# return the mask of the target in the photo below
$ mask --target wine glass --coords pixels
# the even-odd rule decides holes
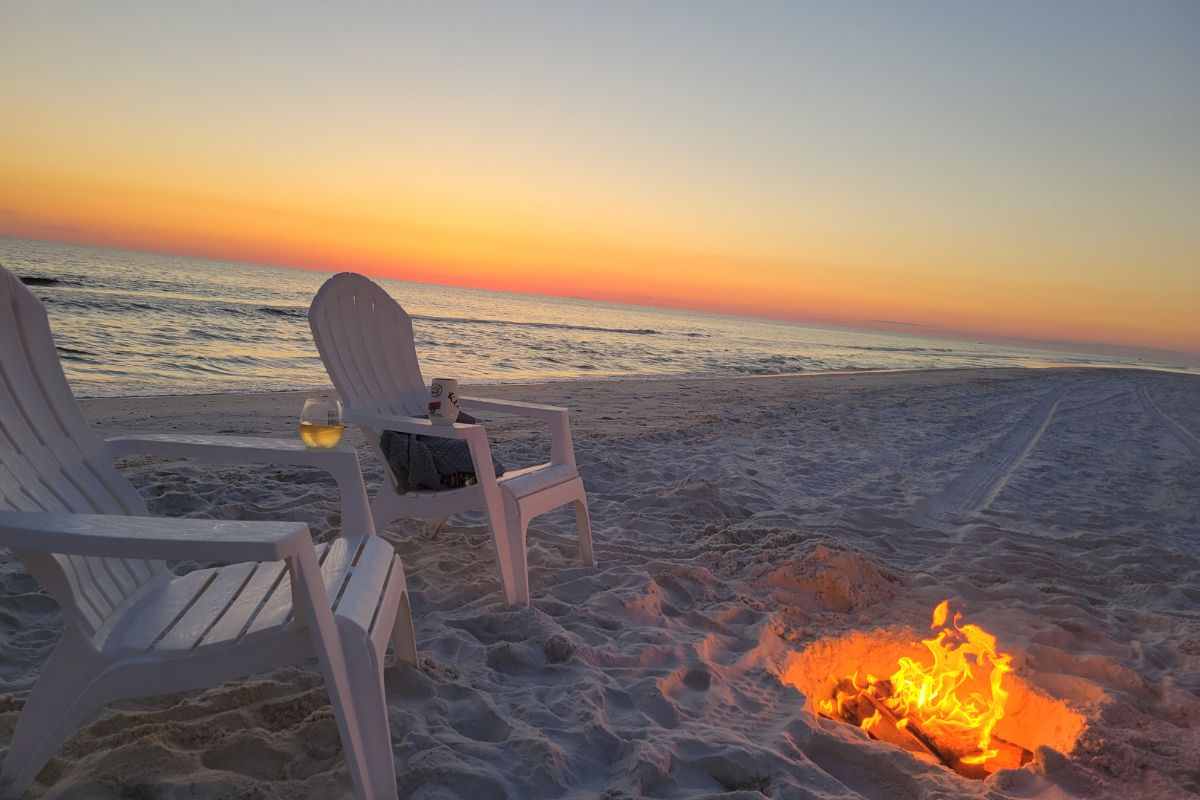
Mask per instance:
[[[336,447],[341,440],[344,430],[342,419],[342,406],[339,398],[326,395],[307,397],[300,416],[299,429],[300,438],[307,447],[320,449]]]

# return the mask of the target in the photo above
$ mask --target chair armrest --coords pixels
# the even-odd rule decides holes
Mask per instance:
[[[463,406],[483,411],[491,411],[514,414],[542,420],[554,420],[568,414],[568,409],[563,407],[526,402],[469,396],[458,396],[458,403]]]
[[[220,560],[234,562],[283,560],[313,547],[307,524],[299,522],[240,521],[30,512],[5,512],[0,512],[0,544],[20,553],[36,552],[155,560]]]
[[[299,439],[197,434],[171,434],[124,434],[108,437],[105,440],[113,457],[123,457],[138,454],[194,459],[208,463],[242,464],[247,463],[266,463],[321,466],[321,462],[330,458],[330,453],[353,451],[345,446],[326,449],[309,449]]]
[[[534,403],[467,396],[459,396],[459,404],[473,410],[505,412],[537,419],[548,423],[551,431],[551,463],[558,465],[566,465],[574,468],[576,463],[570,429],[568,408]]]
[[[468,440],[483,435],[482,425],[453,423],[449,424],[435,423],[423,418],[395,415],[381,415],[348,410],[344,415],[344,420],[348,423],[369,428],[379,432],[387,430],[419,435],[451,439]]]
[[[308,448],[299,439],[197,434],[131,434],[110,437],[105,440],[112,458],[142,454],[174,458],[188,458],[206,464],[283,464],[315,467],[331,473],[338,485],[341,499],[343,531],[352,535],[375,532],[356,451],[345,442],[334,448]]]

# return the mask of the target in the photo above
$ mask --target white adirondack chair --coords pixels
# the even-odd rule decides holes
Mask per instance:
[[[393,481],[373,498],[371,505],[375,523],[380,530],[397,518],[441,520],[455,513],[471,510],[485,511],[493,534],[507,603],[528,605],[530,598],[526,546],[527,527],[532,518],[568,504],[574,505],[581,559],[585,565],[595,565],[585,489],[576,466],[567,409],[548,405],[460,396],[459,403],[468,411],[508,412],[548,422],[552,435],[550,463],[509,471],[497,480],[485,429],[480,424],[437,425],[424,418],[429,399],[416,354],[410,316],[380,286],[360,275],[344,272],[328,279],[318,292],[310,308],[309,321],[320,356],[344,404],[345,420],[361,427],[383,461],[378,445],[383,430],[463,440],[469,447],[478,483],[464,488],[434,492],[399,492],[389,469],[384,471]]]
[[[306,524],[151,518],[137,490],[112,466],[112,448],[89,428],[76,403],[59,363],[43,306],[12,274],[0,268],[0,545],[11,549],[62,607],[65,631],[25,704],[0,772],[0,795],[20,794],[70,734],[111,700],[212,686],[233,678],[317,657],[331,699],[357,798],[389,800],[398,796],[382,677],[383,656],[390,638],[400,658],[412,663],[416,656],[402,562],[371,529],[315,548]],[[166,568],[163,559],[196,559],[231,563],[178,577]],[[262,459],[267,442],[252,439],[250,449]],[[204,452],[206,443],[193,441],[190,452]],[[232,437],[218,437],[228,451]]]

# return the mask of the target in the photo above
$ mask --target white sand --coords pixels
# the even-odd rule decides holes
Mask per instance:
[[[401,797],[434,799],[708,797],[738,798],[1175,798],[1200,791],[1200,378],[1128,371],[973,371],[707,381],[580,382],[487,389],[490,394],[563,403],[573,408],[577,453],[591,499],[600,568],[577,567],[571,517],[541,517],[530,532],[534,608],[511,611],[502,605],[488,533],[477,519],[459,519],[433,538],[418,524],[396,524],[387,533],[405,559],[414,598],[422,668],[389,668],[388,693]],[[804,697],[778,675],[816,640],[924,626],[933,604],[953,596],[1015,656],[1020,681],[1088,718],[1088,727],[1070,754],[1041,749],[1032,765],[979,782],[960,777],[807,712]],[[43,773],[32,796],[74,798],[348,798],[336,732],[318,675],[298,667],[204,692],[120,704],[78,735]],[[290,468],[206,468],[134,460],[124,466],[159,514],[306,520],[320,538],[337,533],[335,487],[319,472]],[[84,409],[105,431],[168,430],[292,435],[299,394],[88,401]],[[57,609],[9,557],[0,566],[0,742],[8,741],[20,704],[61,627]],[[535,425],[505,418],[490,426],[504,461],[518,465],[546,455]],[[363,451],[368,483],[377,487],[382,473]],[[1026,734],[1040,715],[1026,697]],[[814,663],[833,645],[824,643],[804,655]]]

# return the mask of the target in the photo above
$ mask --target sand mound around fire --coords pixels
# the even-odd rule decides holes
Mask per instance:
[[[893,598],[901,580],[859,551],[832,547],[822,543],[810,546],[806,551],[789,559],[759,579],[755,587],[769,594],[774,604],[809,611],[830,611],[844,613],[858,610]]]

